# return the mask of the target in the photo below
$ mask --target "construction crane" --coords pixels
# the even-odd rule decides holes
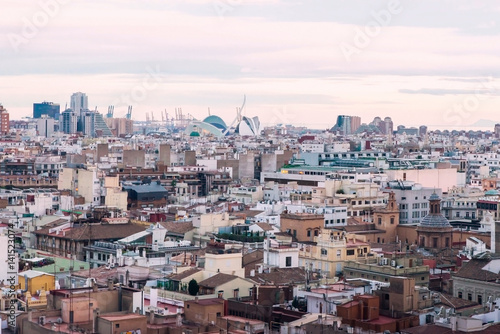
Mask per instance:
[[[109,118],[113,118],[114,108],[113,104],[112,106],[111,104],[108,108],[108,111],[106,117]]]
[[[128,112],[127,113],[126,118],[130,120],[131,118],[132,111],[132,107],[131,104],[128,108]],[[113,108],[114,110],[114,107]]]

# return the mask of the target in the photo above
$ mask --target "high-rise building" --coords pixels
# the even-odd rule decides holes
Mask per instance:
[[[94,137],[95,135],[95,113],[91,111],[85,111],[82,115],[81,120],[82,128],[81,130],[85,136],[89,136]]]
[[[77,128],[78,118],[77,113],[70,109],[66,109],[61,115],[61,131],[67,134],[73,134],[77,132]]]
[[[361,125],[361,117],[357,116],[349,116],[351,121],[351,133],[355,133]]]
[[[494,130],[495,138],[500,138],[500,124],[496,123],[498,124],[495,124]]]
[[[77,92],[73,94],[72,95],[70,101],[70,109],[71,109],[78,114],[77,115],[81,118],[83,117],[83,113],[88,110],[88,98],[86,94],[81,92]]]
[[[392,135],[394,130],[394,125],[392,119],[389,117],[385,117],[384,120],[384,134],[387,134]]]
[[[60,115],[60,105],[52,102],[45,102],[45,101],[41,103],[34,103],[33,106],[33,118],[37,119],[42,117],[42,115],[46,115],[54,119],[59,119]]]
[[[37,127],[37,131],[39,136],[50,137],[53,133],[54,132],[55,120],[51,118],[46,115],[42,115],[42,117],[38,119],[36,123]]]
[[[338,131],[345,135],[347,135],[355,133],[357,129],[361,126],[361,118],[358,116],[338,115],[336,125],[330,130],[334,131]]]
[[[4,135],[9,133],[10,127],[10,123],[9,114],[5,108],[0,103],[0,133]]]
[[[108,136],[113,136],[113,135],[104,118],[102,114],[95,112],[94,129],[95,127],[95,136],[99,137]]]
[[[125,135],[132,134],[133,132],[133,120],[125,118],[105,118],[104,120],[107,126],[110,130],[114,136],[119,137]]]

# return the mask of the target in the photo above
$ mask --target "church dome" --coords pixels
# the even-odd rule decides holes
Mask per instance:
[[[441,214],[437,215],[432,215],[430,214],[425,217],[421,220],[420,226],[425,227],[451,227],[451,226],[448,220]]]
[[[429,202],[430,210],[428,215],[423,218],[419,226],[423,227],[442,228],[448,228],[452,227],[447,219],[441,214],[440,209],[441,198],[434,192],[429,198]]]

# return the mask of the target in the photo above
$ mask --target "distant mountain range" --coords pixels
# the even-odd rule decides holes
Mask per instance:
[[[474,127],[492,127],[492,128],[496,125],[494,124],[500,123],[500,122],[486,119],[480,119],[474,123],[469,126]]]

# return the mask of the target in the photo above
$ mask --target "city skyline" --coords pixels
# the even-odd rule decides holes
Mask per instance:
[[[89,109],[97,108],[103,115],[109,105],[116,105],[116,117],[125,116],[129,104],[134,106],[133,120],[145,120],[145,114],[153,111],[157,119],[165,108],[171,116],[178,107],[201,120],[210,112],[230,122],[246,93],[246,116],[259,116],[264,126],[273,123],[289,123],[322,129],[332,128],[338,115],[358,115],[366,124],[376,117],[391,117],[395,125],[417,126],[423,124],[450,129],[470,126],[482,119],[499,120],[496,115],[500,89],[498,61],[498,26],[495,21],[500,7],[492,1],[477,3],[443,1],[414,3],[406,1],[334,2],[311,1],[305,4],[297,1],[172,1],[166,4],[151,0],[140,4],[129,1],[113,2],[48,0],[52,7],[6,0],[5,38],[0,42],[3,61],[0,67],[0,101],[15,119],[31,115],[33,102],[51,101],[64,106],[73,92],[85,92],[89,98]],[[89,18],[92,24],[84,24]]]

